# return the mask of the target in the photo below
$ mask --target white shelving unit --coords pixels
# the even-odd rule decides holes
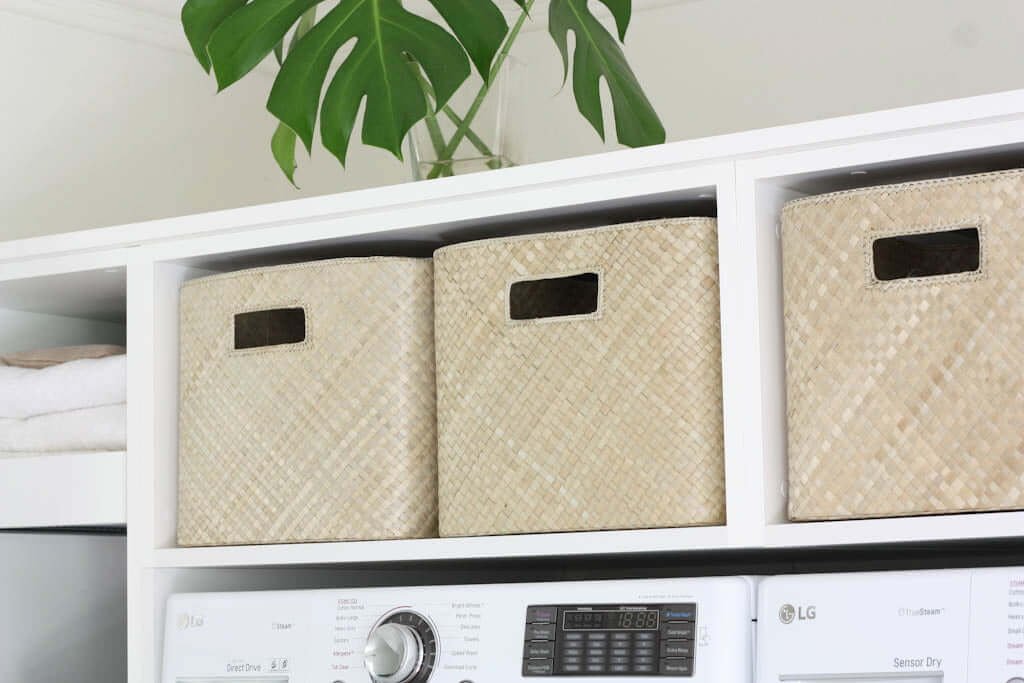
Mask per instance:
[[[421,561],[546,557],[848,545],[930,540],[1024,537],[1024,512],[792,524],[786,520],[785,402],[778,214],[789,198],[844,188],[975,171],[1024,166],[1024,90],[993,95],[588,157],[475,175],[4,244],[0,246],[0,309],[7,300],[37,314],[89,312],[81,296],[100,273],[122,272],[129,359],[129,447],[127,477],[130,681],[155,681],[161,650],[164,600],[179,590],[264,588],[332,585],[380,580],[383,571]],[[182,282],[207,273],[333,256],[369,254],[429,254],[436,246],[485,236],[577,227],[666,214],[718,216],[719,231],[728,523],[717,527],[449,539],[181,549],[175,545],[176,508],[178,291]]]

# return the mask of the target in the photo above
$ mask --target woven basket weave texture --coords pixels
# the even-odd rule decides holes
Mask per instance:
[[[799,200],[784,207],[782,221],[789,434],[789,513],[792,520],[842,519],[1024,508],[1024,371],[1024,172],[1014,171],[865,189]],[[977,228],[981,239],[979,271],[878,282],[872,260],[872,245],[877,238],[957,229]]]
[[[725,518],[716,222],[704,218],[662,220],[604,228],[491,240],[448,247],[434,254],[438,383],[440,528],[442,536],[663,527],[720,524]],[[600,276],[600,306],[594,315],[524,321],[510,319],[508,293],[513,281],[594,272]]]
[[[425,537],[436,535],[436,428],[434,371],[432,263],[427,259],[372,258],[331,260],[232,273],[187,282],[181,294],[180,432],[178,542],[186,546],[284,542]],[[239,313],[289,307],[305,308],[306,340],[299,343],[236,351],[233,318]]]

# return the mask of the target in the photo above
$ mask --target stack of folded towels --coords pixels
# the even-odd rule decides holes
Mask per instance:
[[[0,355],[0,459],[27,456],[108,452],[124,452],[126,448],[126,356],[123,346],[91,345]]]

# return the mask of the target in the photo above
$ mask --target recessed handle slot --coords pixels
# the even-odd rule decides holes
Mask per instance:
[[[238,350],[276,346],[303,342],[306,337],[306,320],[304,308],[283,308],[255,311],[234,315],[234,348]]]
[[[949,230],[901,235],[876,239],[872,245],[873,266],[876,280],[886,281],[937,276],[979,271],[980,265],[980,234],[978,228],[959,228]]]
[[[509,291],[509,315],[511,320],[529,320],[587,315],[595,313],[598,309],[600,295],[600,278],[597,272],[585,272],[573,275],[517,281],[512,284]]]

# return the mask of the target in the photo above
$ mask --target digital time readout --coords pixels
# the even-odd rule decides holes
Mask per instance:
[[[587,611],[567,611],[563,613],[563,630],[657,630],[659,623],[659,612],[655,610],[589,610]]]

